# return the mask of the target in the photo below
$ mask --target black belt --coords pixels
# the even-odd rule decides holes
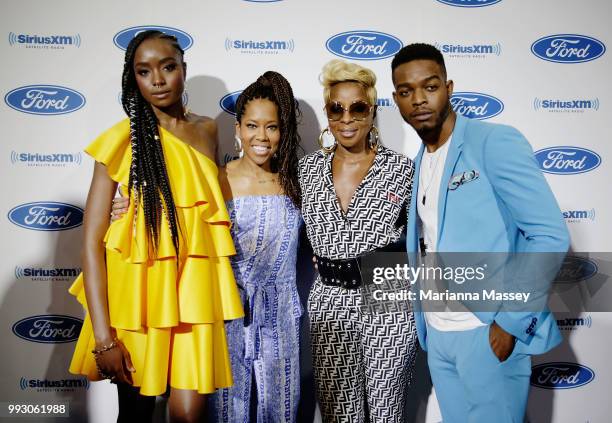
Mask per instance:
[[[364,282],[361,271],[361,264],[363,259],[373,254],[383,252],[406,252],[406,240],[404,234],[399,240],[384,247],[378,248],[358,257],[345,259],[331,259],[315,255],[317,263],[318,271],[321,277],[321,281],[324,285],[344,288],[349,289],[356,289],[362,286]]]
[[[321,281],[324,285],[331,286],[340,287],[348,289],[355,289],[360,287],[363,282],[360,267],[361,261],[360,257],[347,259],[338,259],[334,260],[319,256],[316,256],[318,270],[321,277]]]

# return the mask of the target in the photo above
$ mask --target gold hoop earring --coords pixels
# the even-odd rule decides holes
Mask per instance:
[[[373,125],[369,132],[368,141],[368,147],[373,150],[377,150],[378,147],[380,142],[379,137],[379,133],[378,129],[374,126]]]
[[[318,139],[318,144],[325,154],[328,154],[334,151],[336,146],[336,141],[334,138],[334,143],[331,147],[326,147],[323,142],[323,138],[325,133],[328,132],[326,133],[332,134],[331,133],[328,127],[325,127],[320,133]]]

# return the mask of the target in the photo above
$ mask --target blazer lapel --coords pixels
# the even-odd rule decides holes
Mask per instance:
[[[440,184],[438,210],[438,234],[437,245],[439,250],[441,237],[443,229],[448,189],[448,183],[452,175],[461,153],[464,140],[464,131],[468,119],[459,114],[457,114],[455,125],[452,134],[451,144],[449,146],[445,163],[444,170]]]

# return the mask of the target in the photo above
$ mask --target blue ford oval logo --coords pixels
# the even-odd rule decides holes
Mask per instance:
[[[10,210],[8,214],[8,219],[16,225],[26,229],[41,231],[57,231],[71,229],[80,226],[83,220],[83,210],[76,206],[68,204],[56,202],[33,202],[18,206]]]
[[[585,366],[576,363],[562,362],[552,362],[550,363],[540,364],[532,367],[532,373],[530,382],[532,386],[547,389],[571,389],[586,385],[594,379],[595,375],[593,370]]]
[[[83,323],[81,319],[63,315],[39,315],[21,319],[12,326],[12,330],[15,335],[27,341],[42,343],[66,343],[75,341],[78,337]]]
[[[84,96],[75,90],[65,87],[50,85],[30,85],[14,89],[6,94],[4,98],[6,104],[10,107],[18,111],[31,114],[42,115],[56,115],[70,113],[80,109],[85,105],[86,101]]]
[[[375,60],[387,58],[393,56],[403,47],[403,43],[399,39],[394,36],[380,32],[372,31],[348,31],[330,37],[326,42],[326,46],[327,50],[336,55],[344,58],[360,60]]]
[[[242,90],[236,91],[228,94],[221,98],[219,104],[222,109],[226,112],[235,116],[236,112],[235,105],[236,107],[236,102],[238,98],[242,92]]]
[[[452,95],[450,101],[452,106],[456,113],[460,114],[469,118],[477,119],[481,120],[490,118],[498,115],[503,111],[504,107],[502,101],[493,96],[485,94],[473,92],[457,92]]]
[[[580,63],[594,60],[600,57],[605,53],[606,49],[605,45],[597,39],[587,36],[572,34],[559,34],[544,37],[539,39],[532,44],[531,49],[532,53],[543,60],[559,63]]]
[[[551,147],[539,150],[535,152],[535,157],[539,164],[542,171],[547,173],[556,174],[576,174],[588,172],[598,167],[601,163],[601,157],[593,151],[584,148],[565,146]]]
[[[125,29],[119,32],[114,36],[113,41],[116,46],[122,50],[126,50],[129,43],[134,37],[141,32],[148,30],[155,30],[160,31],[166,34],[175,36],[177,39],[179,44],[183,50],[186,50],[192,46],[193,42],[193,38],[186,32],[176,28],[161,26],[149,25],[151,26],[138,26]]]
[[[436,0],[442,3],[453,6],[462,7],[480,7],[489,6],[498,3],[503,0]]]
[[[564,259],[563,263],[554,281],[558,283],[574,283],[586,280],[598,273],[598,267],[596,263],[586,258],[577,256],[571,256],[567,255]]]

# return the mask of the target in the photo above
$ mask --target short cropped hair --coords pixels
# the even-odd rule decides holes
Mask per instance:
[[[443,54],[435,46],[423,43],[414,43],[406,46],[399,50],[394,57],[391,64],[392,74],[396,68],[401,65],[416,60],[431,60],[437,63],[441,68],[445,77],[447,74]]]
[[[330,100],[330,95],[331,87],[342,82],[356,82],[363,86],[369,103],[372,105],[377,105],[377,92],[375,86],[377,78],[373,71],[357,64],[348,62],[342,60],[334,59],[323,66],[321,77],[321,82],[324,87],[324,100],[327,104]]]

